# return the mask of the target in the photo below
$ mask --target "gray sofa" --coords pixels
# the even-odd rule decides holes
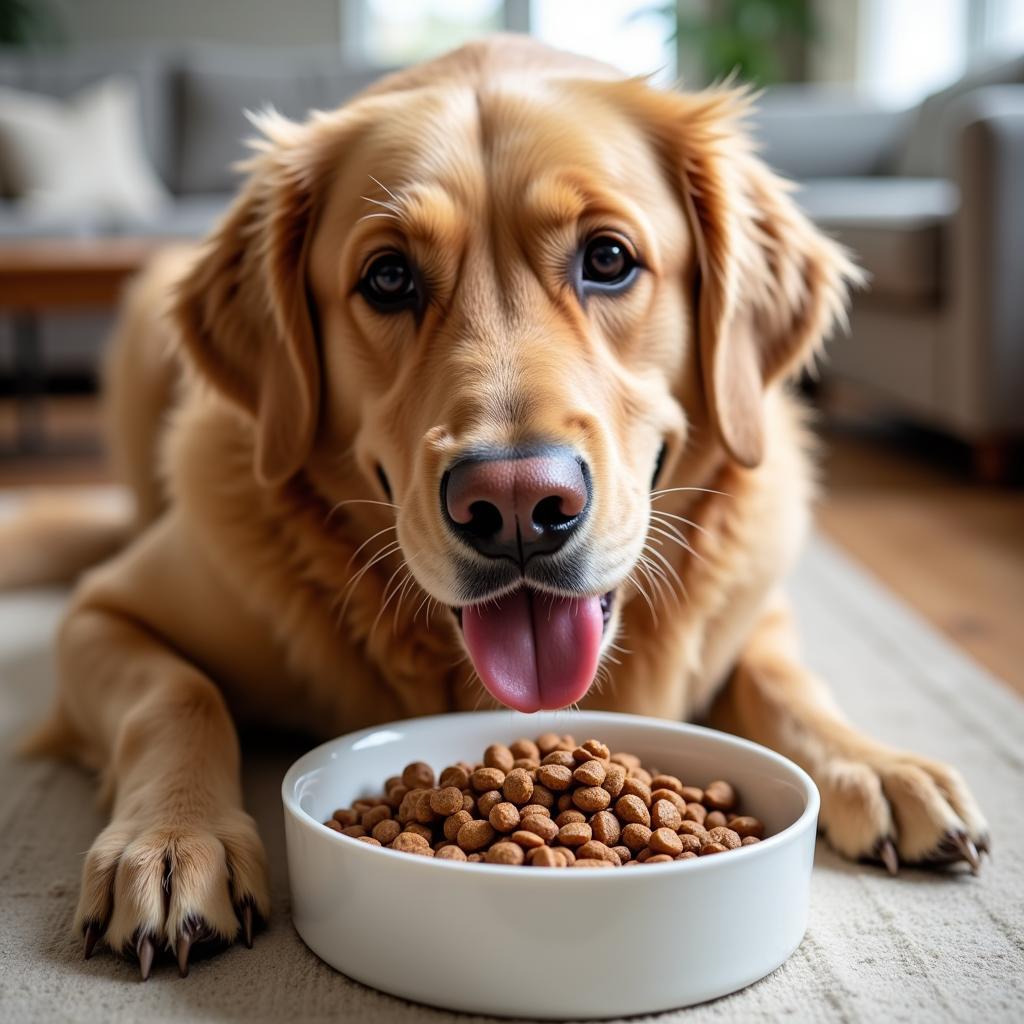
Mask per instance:
[[[149,220],[118,227],[80,217],[67,224],[51,223],[41,230],[39,223],[26,218],[11,199],[0,198],[0,245],[6,240],[50,236],[126,233],[164,237],[199,237],[206,233],[227,205],[239,180],[230,166],[247,153],[242,141],[256,134],[242,112],[272,105],[285,115],[300,118],[311,108],[334,108],[378,76],[381,70],[345,67],[335,46],[295,49],[266,49],[197,44],[185,48],[150,50],[103,48],[36,54],[0,48],[0,85],[64,98],[109,75],[125,75],[138,82],[145,145],[153,165],[171,195],[170,202]],[[40,328],[46,362],[51,371],[92,373],[98,349],[111,323],[111,314],[85,311],[43,316]],[[0,375],[11,372],[13,357],[9,323],[0,315]]]
[[[891,113],[835,93],[784,89],[766,96],[756,124],[765,157],[778,169],[802,182],[799,200],[815,221],[852,248],[871,275],[869,289],[854,299],[849,337],[834,340],[825,374],[853,383],[903,417],[949,432],[975,446],[979,473],[997,476],[1009,441],[1024,434],[1024,61],[1023,57],[974,73],[910,111]]]

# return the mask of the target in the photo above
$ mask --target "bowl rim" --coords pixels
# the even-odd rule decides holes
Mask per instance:
[[[774,763],[792,776],[805,796],[805,807],[796,820],[779,832],[757,843],[730,851],[730,858],[703,857],[650,865],[644,872],[594,871],[523,871],[522,866],[473,863],[418,856],[371,845],[329,829],[300,806],[296,793],[298,782],[314,768],[306,762],[322,759],[325,750],[343,742],[353,744],[375,733],[413,725],[426,727],[433,722],[462,718],[508,720],[509,710],[456,712],[398,720],[379,724],[341,735],[318,745],[300,756],[287,770],[280,785],[284,810],[298,826],[310,830],[317,838],[339,843],[351,856],[372,858],[379,864],[381,855],[413,871],[451,871],[517,879],[534,884],[550,884],[554,878],[564,884],[565,878],[577,878],[607,885],[610,878],[620,878],[615,884],[629,884],[628,879],[675,871],[705,871],[739,863],[738,858],[769,856],[774,849],[794,841],[810,828],[815,827],[820,806],[820,796],[816,785],[808,773],[793,761],[763,745],[722,731],[689,723],[625,713],[583,710],[566,716],[572,721],[585,717],[598,719],[602,723],[638,726],[687,735],[702,735],[724,745],[746,750]],[[289,874],[294,868],[289,860]],[[570,884],[588,884],[582,881]]]

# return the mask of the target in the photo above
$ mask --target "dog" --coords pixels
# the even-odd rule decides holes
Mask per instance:
[[[59,694],[31,749],[69,755],[98,772],[111,817],[85,858],[76,922],[89,956],[98,941],[138,958],[144,979],[161,948],[176,956],[183,974],[197,943],[250,942],[271,901],[258,831],[242,805],[236,720],[265,722],[329,736],[381,721],[497,703],[524,711],[579,706],[679,719],[700,717],[775,749],[805,767],[821,790],[820,829],[839,853],[888,865],[977,862],[990,841],[982,814],[955,769],[869,740],[845,720],[822,682],[803,666],[780,581],[801,546],[815,489],[811,434],[789,383],[843,319],[847,291],[860,275],[842,248],[813,227],[746,139],[747,93],[730,87],[672,93],[519,37],[494,37],[385,78],[343,107],[296,124],[267,112],[244,188],[204,245],[164,252],[130,290],[110,354],[108,388],[112,450],[137,502],[129,543],[80,579],[58,637]]]

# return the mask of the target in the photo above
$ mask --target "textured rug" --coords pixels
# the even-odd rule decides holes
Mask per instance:
[[[810,664],[830,679],[851,719],[881,738],[956,763],[973,786],[993,826],[994,854],[980,876],[905,871],[893,880],[877,869],[843,862],[818,842],[808,934],[794,956],[772,975],[742,992],[695,1008],[635,1020],[704,1022],[831,1021],[850,1022],[1021,1021],[1024,1013],[1024,704],[819,538],[810,546],[791,582]],[[371,1024],[428,1024],[480,1020],[436,1011],[379,994],[333,972],[304,947],[289,922],[279,790],[280,777],[301,748],[282,742],[247,752],[247,802],[260,824],[272,865],[275,902],[273,921],[250,952],[240,946],[194,966],[187,981],[165,964],[143,985],[135,967],[100,952],[86,963],[71,928],[81,857],[102,824],[89,779],[73,768],[52,763],[19,761],[10,753],[15,736],[41,711],[55,684],[50,640],[65,597],[60,591],[35,591],[0,597],[0,1016],[3,1022],[72,1021],[356,1021]]]

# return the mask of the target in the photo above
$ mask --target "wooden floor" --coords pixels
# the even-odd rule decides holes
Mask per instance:
[[[971,482],[961,452],[930,437],[835,426],[823,431],[824,494],[818,512],[818,523],[825,533],[972,656],[1024,696],[1024,488],[981,487]],[[66,452],[39,458],[0,457],[0,488],[102,482],[111,479],[100,449],[97,408],[92,399],[55,399],[46,417],[56,445]],[[0,446],[9,446],[14,426],[12,403],[0,401]]]

